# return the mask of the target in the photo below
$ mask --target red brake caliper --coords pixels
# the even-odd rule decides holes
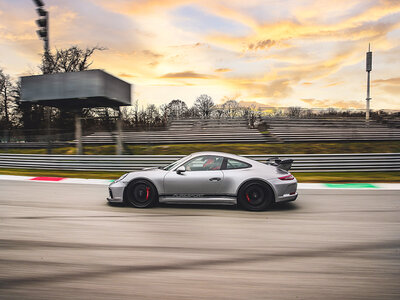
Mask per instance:
[[[250,202],[250,199],[248,194],[246,192],[246,197],[248,202]]]
[[[146,200],[148,200],[150,192],[150,188],[148,187],[146,187]]]

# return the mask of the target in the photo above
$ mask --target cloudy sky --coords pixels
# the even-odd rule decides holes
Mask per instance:
[[[93,67],[103,69],[133,84],[135,91],[134,97],[144,104],[153,103],[158,105],[174,99],[180,99],[191,105],[199,94],[208,94],[218,103],[228,98],[274,106],[363,108],[365,104],[366,90],[365,53],[370,41],[373,53],[372,98],[372,109],[388,108],[400,109],[400,0],[147,0],[44,0],[46,7],[50,12],[50,42],[52,48],[63,48],[75,45],[82,47],[99,45],[109,49],[95,54]],[[15,77],[27,74],[38,73],[42,43],[36,36],[35,7],[32,0],[0,0],[0,68]]]

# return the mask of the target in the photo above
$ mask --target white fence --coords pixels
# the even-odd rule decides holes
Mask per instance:
[[[155,167],[164,166],[182,157],[182,155],[123,155],[119,156],[113,155],[52,155],[0,154],[0,168],[46,169],[97,171],[125,171],[138,170],[147,167]],[[337,172],[360,171],[400,171],[400,153],[369,153],[367,154],[288,154],[254,155],[242,155],[244,156],[262,162],[271,157],[289,158],[294,159],[292,170],[299,172]]]

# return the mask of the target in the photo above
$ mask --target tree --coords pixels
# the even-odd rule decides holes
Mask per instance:
[[[297,118],[300,117],[301,112],[301,108],[299,107],[289,107],[288,110],[288,115],[289,117],[293,117]]]
[[[223,105],[223,109],[226,116],[230,118],[235,118],[239,113],[241,108],[239,104],[236,100],[227,100]]]
[[[159,112],[157,108],[154,104],[149,104],[146,109],[145,113],[146,117],[146,122],[148,126],[150,126],[154,125],[156,119],[159,115]]]
[[[5,127],[5,128],[9,129],[10,126],[8,109],[8,92],[10,83],[9,76],[4,74],[4,73],[0,68],[0,96],[2,101],[1,102],[0,111],[2,114],[2,116],[4,112],[4,121],[2,117],[2,121],[4,122]]]
[[[9,75],[5,74],[3,70],[0,67],[0,123],[3,128],[10,130],[14,125],[18,125],[17,110],[17,102],[16,102],[18,94],[17,93],[18,87],[11,79]]]
[[[209,118],[211,114],[212,110],[214,106],[214,103],[211,97],[205,94],[201,94],[196,100],[194,104],[199,113],[202,118]]]
[[[134,99],[133,106],[132,104],[134,111],[134,122],[136,126],[138,125],[139,121],[139,101],[137,98],[135,101]]]
[[[83,49],[76,46],[71,47],[66,49],[57,49],[54,53],[48,52],[43,54],[43,58],[42,63],[40,66],[41,71],[45,74],[83,71],[89,69],[93,62],[89,60],[95,51],[102,51],[107,49],[102,47],[97,46],[89,48]]]
[[[260,117],[260,111],[257,110],[256,105],[252,104],[250,106],[244,107],[243,108],[243,117],[245,117],[248,121],[249,126],[254,129],[257,118],[258,117]]]
[[[43,74],[48,74],[72,72],[88,70],[92,64],[91,58],[95,51],[103,51],[105,48],[97,46],[84,49],[77,46],[73,46],[63,49],[56,49],[55,52],[47,52],[43,54],[42,64],[39,67]],[[31,105],[26,104],[20,107],[23,115],[24,127],[32,129],[38,127],[34,120],[45,120],[45,110],[43,106],[33,104]],[[55,125],[60,128],[73,130],[74,122],[74,115],[61,109],[53,108],[48,107],[46,110],[51,119],[52,125]],[[82,115],[95,116],[99,113],[106,117],[102,120],[96,120],[96,124],[106,128],[111,128],[114,121],[110,119],[108,108],[102,108],[97,110],[91,111],[93,109],[83,109],[81,112]],[[29,122],[31,118],[33,122]]]
[[[185,102],[181,100],[177,99],[176,99],[169,102],[164,109],[165,111],[166,109],[167,116],[170,118],[180,118],[186,116],[187,112],[188,112],[188,108]]]

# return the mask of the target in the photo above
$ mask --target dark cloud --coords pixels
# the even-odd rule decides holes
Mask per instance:
[[[266,48],[270,48],[276,44],[276,41],[269,39],[265,40],[258,41],[257,43],[252,43],[248,45],[249,50],[255,50],[253,51],[262,50]]]
[[[118,76],[121,77],[132,78],[137,77],[137,76],[125,73],[119,73]]]
[[[197,73],[193,71],[183,71],[185,72],[169,73],[168,73],[160,77],[161,78],[194,78],[205,79],[214,78],[214,76],[210,75]]]
[[[373,80],[372,83],[373,84],[377,85],[378,88],[384,91],[393,95],[398,96],[400,93],[400,77],[394,77],[396,78],[381,79]]]
[[[143,50],[141,51],[144,56],[145,54],[145,56],[158,59],[158,58],[162,58],[163,56],[162,54],[156,53],[150,50],[146,49],[147,50]]]
[[[290,84],[291,84],[290,80],[286,79],[277,79],[279,80],[275,80],[268,84],[267,85],[264,89],[267,95],[267,97],[281,98],[285,98],[291,94],[292,94],[293,90],[293,89]]]
[[[372,83],[380,84],[391,85],[400,85],[400,77],[394,77],[396,78],[382,79],[373,80]]]
[[[233,70],[229,68],[218,68],[213,71],[218,72],[222,73],[225,72],[229,72]]]
[[[295,83],[290,80],[285,78],[286,79],[280,79],[274,80],[266,84],[265,83],[253,82],[249,81],[243,82],[236,82],[235,85],[241,88],[248,90],[253,97],[257,97],[270,98],[274,99],[274,101],[285,98],[293,93],[293,89],[290,85]]]

